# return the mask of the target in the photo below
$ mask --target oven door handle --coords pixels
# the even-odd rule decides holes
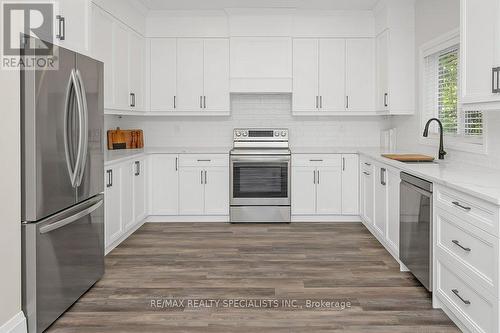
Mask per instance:
[[[282,156],[278,157],[262,156],[242,157],[240,156],[238,157],[231,157],[231,161],[234,162],[251,162],[258,163],[279,162],[290,162],[290,157],[288,156],[284,157]]]

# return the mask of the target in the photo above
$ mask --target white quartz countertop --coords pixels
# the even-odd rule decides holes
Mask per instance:
[[[372,159],[431,182],[443,185],[482,199],[496,205],[500,205],[500,170],[475,165],[470,163],[445,160],[438,160],[434,163],[405,163],[389,159],[381,156],[381,154],[392,153],[420,153],[417,151],[404,150],[398,151],[385,151],[378,148],[359,148],[358,153]]]
[[[293,155],[294,154],[349,154],[357,154],[361,147],[299,147],[291,146],[290,149]]]
[[[361,147],[297,147],[291,146],[292,154],[359,154],[370,158],[376,161],[435,183],[447,186],[500,206],[500,170],[475,165],[464,162],[459,163],[447,160],[442,161],[436,160],[436,163],[404,163],[380,156],[387,153],[422,153],[409,149],[394,151],[387,151],[379,148]],[[105,164],[108,165],[121,162],[129,159],[138,158],[150,154],[228,154],[232,147],[147,147],[143,149],[119,150],[109,150],[105,152]]]
[[[141,149],[106,150],[104,159],[106,165],[117,163],[130,159],[141,157],[148,154],[228,154],[232,147],[146,147]]]

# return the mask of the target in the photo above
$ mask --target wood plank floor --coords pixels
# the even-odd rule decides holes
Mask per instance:
[[[399,266],[361,223],[295,223],[288,225],[234,225],[219,223],[150,223],[144,225],[106,257],[106,275],[47,331],[49,332],[258,332],[459,332],[456,327],[441,310],[432,309],[430,296],[409,273],[399,272]],[[351,306],[342,310],[336,304],[311,308],[307,307],[308,300],[350,302]],[[193,307],[189,300],[220,300],[219,307]],[[151,307],[151,300],[163,302],[184,300],[183,306]],[[229,301],[246,300],[239,308],[229,306]],[[280,302],[285,299],[291,300],[287,305]],[[267,301],[267,308],[257,307]]]

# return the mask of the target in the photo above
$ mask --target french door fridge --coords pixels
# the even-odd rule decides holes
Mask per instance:
[[[25,67],[21,69],[22,192],[22,305],[27,319],[29,332],[43,332],[104,274],[104,243],[103,146],[103,63],[60,47],[53,46],[57,54],[58,69],[43,70]],[[38,48],[23,49],[22,55],[38,58]],[[42,46],[48,43],[32,38],[31,43]]]

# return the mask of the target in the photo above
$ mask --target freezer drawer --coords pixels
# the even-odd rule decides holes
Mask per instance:
[[[23,261],[22,288],[22,304],[28,323],[28,333],[41,332],[49,326],[97,281],[101,278],[104,272],[104,242],[103,238],[104,226],[104,196],[101,194],[69,209],[36,223],[22,224],[22,257]]]

